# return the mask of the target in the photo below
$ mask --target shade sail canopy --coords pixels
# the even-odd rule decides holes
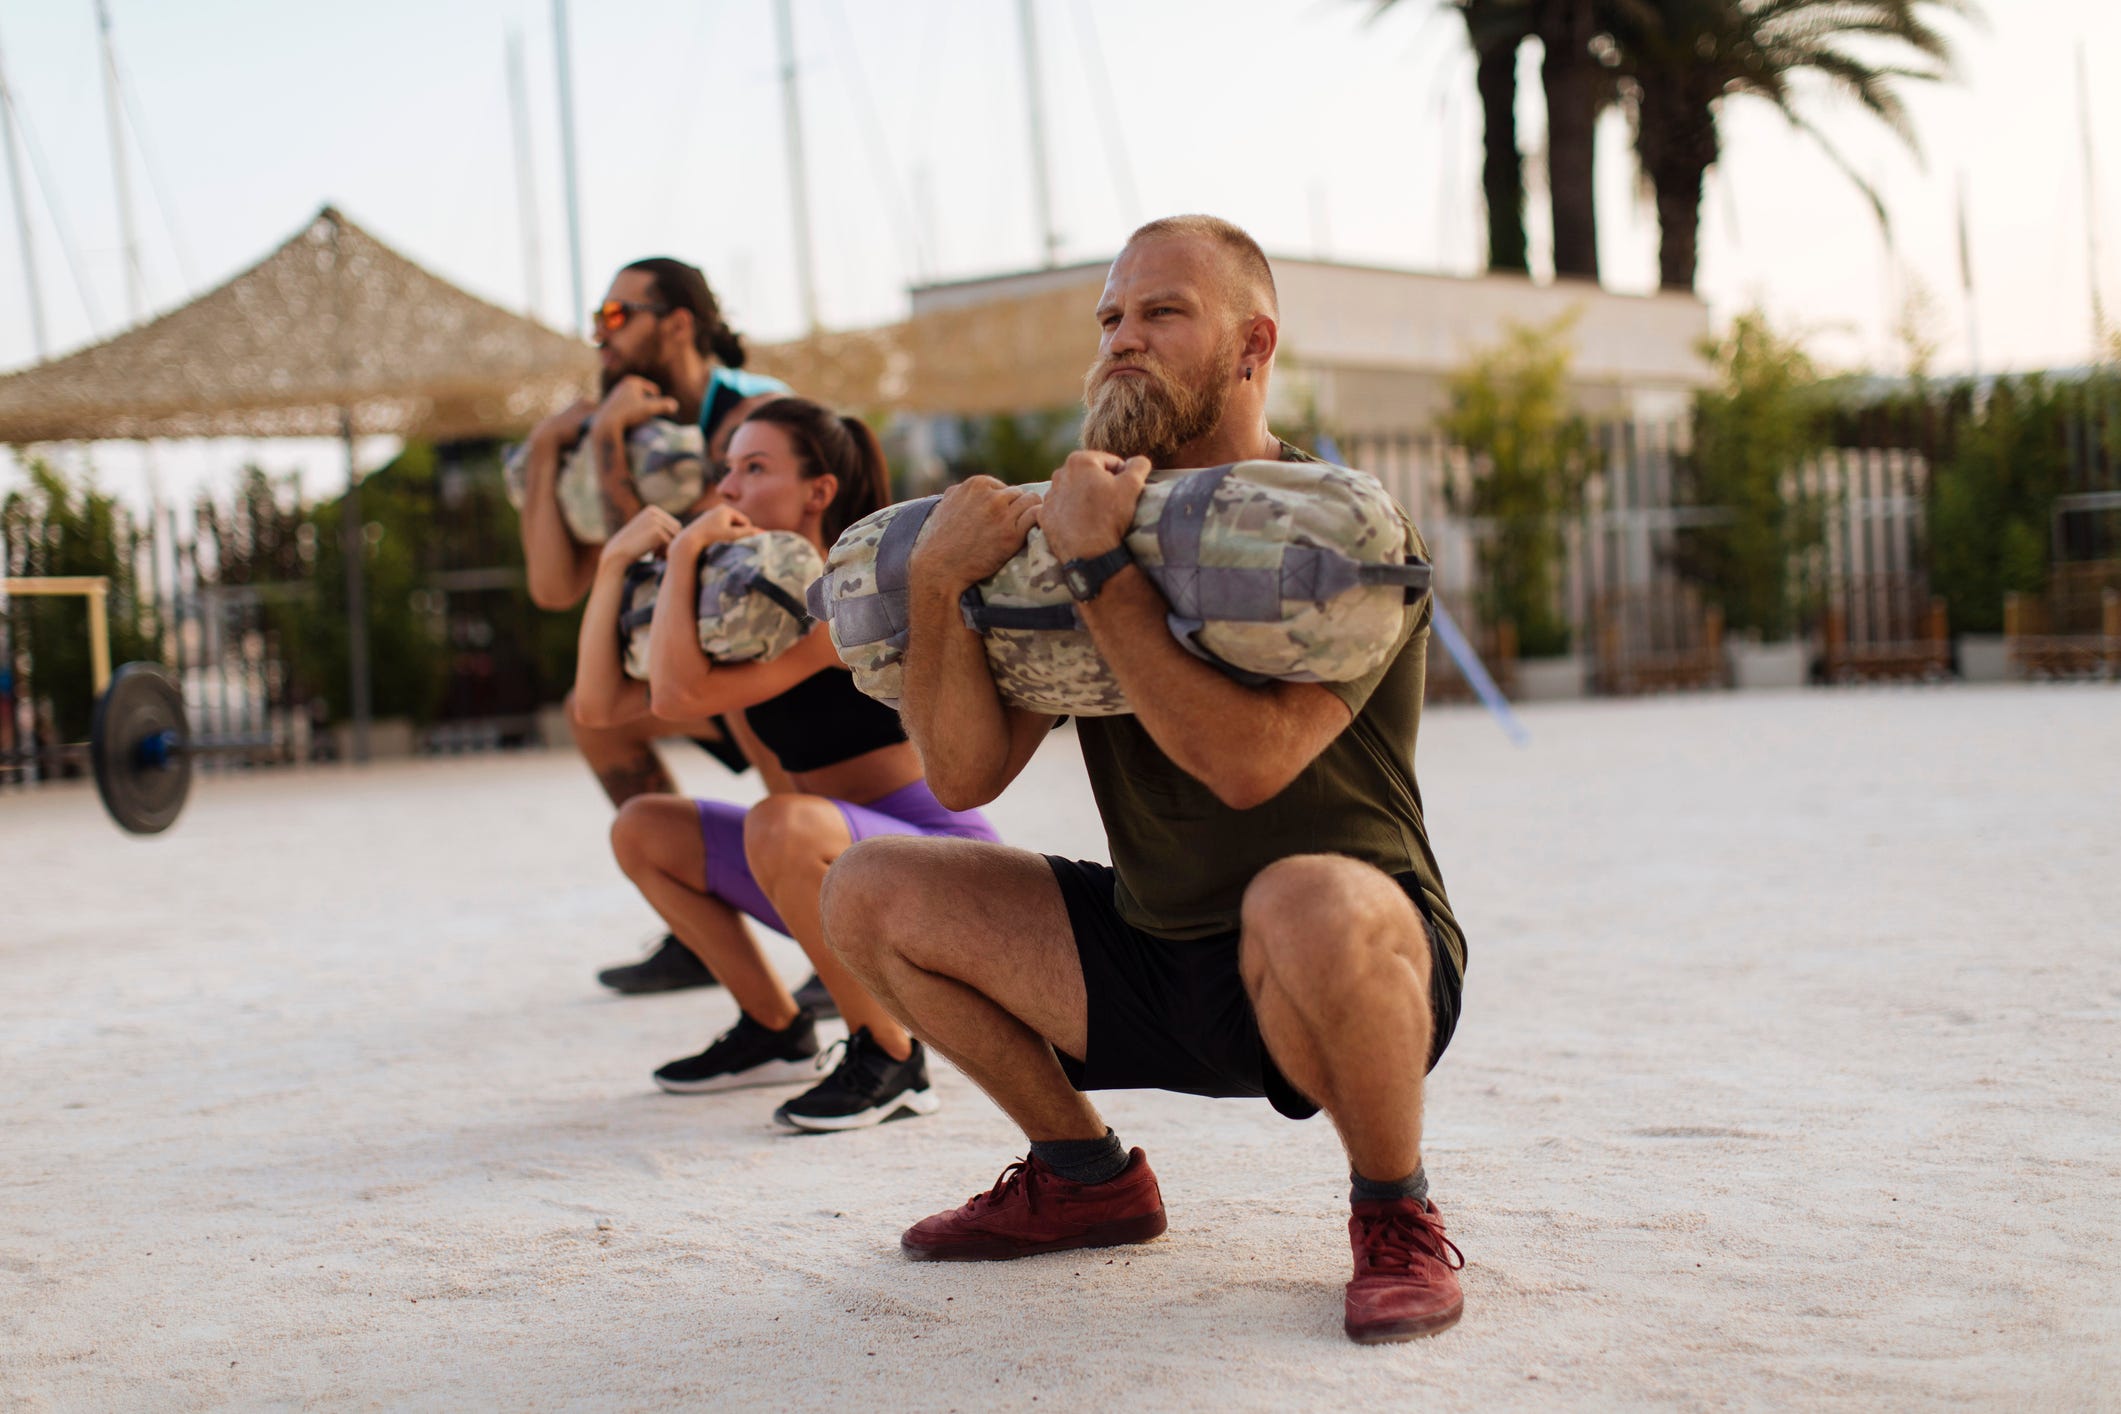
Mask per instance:
[[[441,439],[516,432],[594,386],[596,356],[586,344],[484,301],[418,266],[327,206],[305,228],[255,266],[170,313],[73,354],[0,378],[0,444],[141,438],[339,436],[345,414],[355,435],[399,435]]]
[[[985,415],[1068,405],[1081,397],[1083,376],[1096,351],[1095,329],[1084,311],[1094,306],[1095,285],[1088,291],[1066,288],[995,299],[978,305],[917,312],[904,323],[865,330],[829,332],[757,349],[757,366],[784,379],[803,394],[835,406],[858,409],[890,408],[922,414]]]

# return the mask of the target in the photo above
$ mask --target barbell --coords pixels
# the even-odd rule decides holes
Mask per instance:
[[[193,737],[177,679],[157,663],[135,662],[120,666],[95,704],[91,726],[90,757],[101,801],[114,821],[127,832],[144,835],[162,832],[175,822],[188,796],[193,761],[201,757],[250,751],[265,743],[255,738],[236,737],[205,739]]]

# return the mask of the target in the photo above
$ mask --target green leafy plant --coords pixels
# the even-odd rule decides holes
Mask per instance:
[[[1953,628],[1968,632],[1999,632],[2003,626],[2003,603],[2006,593],[2044,593],[2051,567],[2050,524],[2054,500],[2065,488],[2069,471],[2063,424],[2073,411],[2071,398],[2042,378],[1999,381],[1982,409],[1962,427],[1949,456],[1933,471],[1930,536],[1933,584],[1946,599]]]
[[[1076,446],[1081,409],[1070,408],[1015,414],[1000,414],[966,420],[964,450],[946,463],[953,482],[977,475],[990,475],[1007,484],[1017,485],[1048,480]]]
[[[1771,641],[1788,638],[1813,607],[1794,578],[1793,565],[1824,536],[1823,507],[1785,497],[1785,478],[1823,445],[1820,386],[1815,367],[1797,339],[1778,334],[1758,310],[1739,315],[1726,338],[1706,351],[1719,371],[1716,384],[1697,395],[1694,406],[1694,447],[1681,470],[1689,502],[1719,512],[1718,521],[1686,530],[1677,541],[1676,567],[1722,609],[1727,628]]]
[[[1478,459],[1466,512],[1486,523],[1480,542],[1479,605],[1485,623],[1513,622],[1526,657],[1567,652],[1571,629],[1561,610],[1559,591],[1563,560],[1562,519],[1580,506],[1583,481],[1593,462],[1591,429],[1570,403],[1566,386],[1573,351],[1569,336],[1574,314],[1543,326],[1512,325],[1499,345],[1479,352],[1450,380],[1450,407],[1439,422],[1444,433]]]
[[[39,459],[27,463],[28,485],[0,502],[0,539],[6,544],[5,575],[31,577],[104,576],[110,581],[107,608],[111,664],[155,655],[156,622],[150,607],[142,602],[138,575],[143,537],[120,503],[86,477],[73,478]],[[23,680],[31,693],[50,706],[52,728],[62,740],[77,741],[88,737],[94,694],[87,604],[81,597],[21,597],[11,602],[12,651],[29,669]]]

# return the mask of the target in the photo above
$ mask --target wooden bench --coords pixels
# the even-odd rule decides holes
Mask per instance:
[[[1517,638],[1514,624],[1506,620],[1491,628],[1470,622],[1462,609],[1453,606],[1453,618],[1504,697],[1514,698],[1516,691]],[[1428,643],[1424,699],[1425,703],[1476,702],[1477,694],[1433,628]]]
[[[2121,561],[2084,561],[2056,566],[2046,596],[2011,594],[2005,600],[2005,639],[2009,661],[2020,674],[2030,677],[2121,677]]]
[[[1675,689],[1721,687],[1725,682],[1722,608],[1704,603],[1698,590],[1688,584],[1672,583],[1615,592],[1599,597],[1594,606],[1595,641],[1594,688],[1602,694],[1625,695]]]
[[[1926,576],[1916,574],[1850,576],[1831,585],[1826,615],[1823,670],[1829,683],[1903,679],[1939,680],[1948,674],[1950,662],[1948,617],[1944,599],[1931,593]]]

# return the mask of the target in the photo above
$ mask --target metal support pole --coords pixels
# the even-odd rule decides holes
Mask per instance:
[[[112,673],[107,614],[108,580],[98,575],[88,597],[89,623],[93,689],[99,697],[108,687]]]
[[[579,196],[577,183],[574,120],[571,92],[570,48],[565,0],[554,0],[555,42],[563,165],[573,301],[573,329],[578,335],[584,332],[583,320],[586,316]]]
[[[527,87],[520,34],[512,29],[507,38],[506,54],[512,125],[514,129],[519,216],[523,248],[526,316],[538,320],[542,298],[542,260],[533,159],[527,101]],[[576,304],[582,303],[577,291]]]
[[[365,521],[361,507],[361,476],[356,461],[355,443],[350,413],[342,409],[342,433],[348,471],[348,487],[342,506],[342,547],[346,562],[349,636],[349,663],[354,736],[353,753],[356,763],[366,763],[370,756],[369,738],[372,713],[372,696],[365,587]]]
[[[107,613],[108,580],[107,576],[71,576],[65,577],[7,578],[0,581],[0,591],[12,596],[83,596],[87,601],[93,686],[99,696],[108,685],[112,674],[110,659]]]
[[[1042,92],[1033,0],[1019,0],[1018,6],[1025,71],[1036,220],[1042,244],[1043,262],[1048,269],[1056,266],[1059,240],[1053,226],[1050,186],[1047,164]]]
[[[2085,231],[2088,281],[2094,340],[2093,363],[2102,362],[2106,354],[2105,343],[2109,333],[2100,280],[2098,217],[2099,213],[2092,136],[2087,62],[2084,45],[2080,40],[2076,54],[2079,95],[2079,113],[2084,172]]]
[[[798,89],[796,57],[790,0],[776,0],[776,25],[779,51],[787,156],[789,168],[799,294],[806,333],[815,334],[820,327]]]

